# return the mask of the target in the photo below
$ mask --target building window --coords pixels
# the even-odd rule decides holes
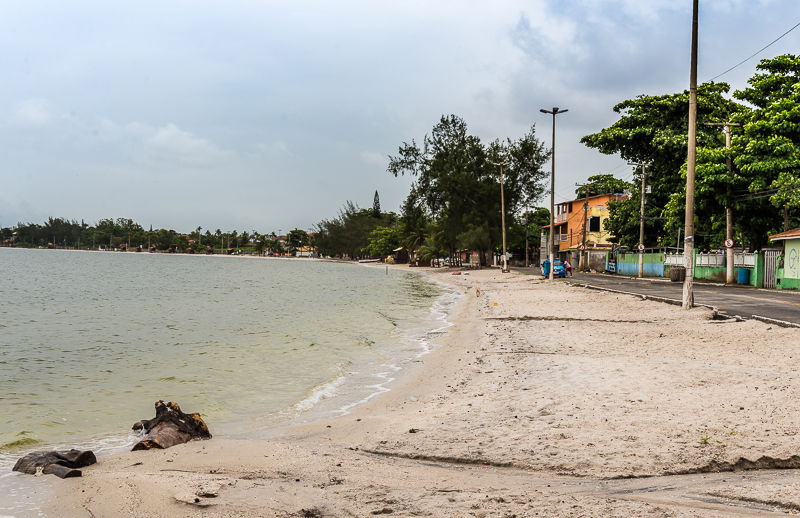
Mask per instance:
[[[594,217],[590,217],[588,223],[588,232],[601,232],[601,219],[598,215]]]

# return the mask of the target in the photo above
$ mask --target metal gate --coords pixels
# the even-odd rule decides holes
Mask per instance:
[[[781,250],[764,250],[764,288],[775,288],[776,284],[776,278],[777,260]]]

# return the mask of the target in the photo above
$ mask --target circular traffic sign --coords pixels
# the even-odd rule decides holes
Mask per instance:
[[[645,248],[644,244],[639,244],[638,246],[638,250],[643,251],[645,250]]]
[[[734,241],[731,239],[726,239],[724,243],[726,248],[732,248],[734,245]]]

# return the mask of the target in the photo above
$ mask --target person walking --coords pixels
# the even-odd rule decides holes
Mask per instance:
[[[565,269],[568,276],[572,277],[573,273],[572,272],[572,266],[569,262],[569,261],[565,259],[564,262]]]

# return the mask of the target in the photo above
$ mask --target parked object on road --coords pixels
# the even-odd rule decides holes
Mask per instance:
[[[670,269],[670,282],[685,282],[686,271],[685,267],[681,266],[672,266]]]
[[[83,451],[75,449],[61,451],[39,451],[30,453],[19,459],[13,467],[13,471],[36,475],[39,471],[44,474],[53,474],[61,478],[69,478],[82,476],[82,472],[78,469],[96,463],[96,457],[92,451]]]
[[[559,260],[554,260],[553,273],[554,278],[567,278],[567,269],[563,263]]]
[[[149,420],[142,420],[133,425],[132,430],[143,430],[146,434],[144,438],[133,446],[132,451],[156,448],[163,449],[195,439],[208,439],[212,437],[205,423],[199,413],[183,414],[177,402],[165,402],[160,400],[155,402],[156,418]]]

